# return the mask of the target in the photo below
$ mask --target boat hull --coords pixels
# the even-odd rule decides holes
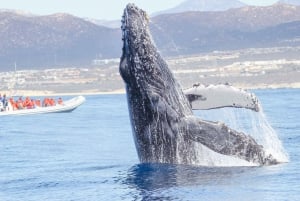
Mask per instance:
[[[85,98],[82,96],[78,96],[66,101],[65,100],[63,104],[58,104],[54,106],[44,107],[39,107],[31,109],[23,109],[19,110],[7,111],[0,112],[0,116],[15,115],[29,115],[36,114],[53,113],[57,113],[70,112],[74,110],[78,107],[85,102]]]

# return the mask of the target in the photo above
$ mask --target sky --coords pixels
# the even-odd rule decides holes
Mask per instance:
[[[87,18],[106,20],[119,20],[127,3],[134,3],[141,8],[151,14],[151,13],[163,10],[174,7],[185,0],[118,0],[0,0],[0,9],[9,9],[25,11],[33,14],[42,15],[47,15],[57,13],[68,13],[74,15],[78,17]],[[240,1],[250,5],[270,5],[276,2],[278,0],[240,0]]]

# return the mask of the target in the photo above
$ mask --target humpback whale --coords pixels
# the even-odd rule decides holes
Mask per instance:
[[[139,159],[143,163],[166,163],[196,165],[202,164],[201,161],[205,155],[200,153],[205,150],[228,159],[230,158],[256,165],[267,165],[279,163],[271,154],[267,154],[262,145],[260,145],[250,136],[230,128],[222,123],[203,120],[193,114],[191,105],[178,82],[173,75],[167,64],[159,53],[152,39],[148,25],[149,19],[145,11],[132,4],[128,4],[124,10],[122,21],[122,35],[123,45],[119,68],[120,74],[124,81],[126,89],[129,112],[135,144]]]

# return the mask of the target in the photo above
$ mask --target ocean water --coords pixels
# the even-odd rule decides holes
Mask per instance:
[[[87,102],[71,113],[48,114],[32,116],[1,117],[0,130],[0,201],[38,201],[42,200],[53,201],[148,200],[226,200],[230,201],[253,200],[268,200],[273,201],[292,200],[300,200],[300,89],[281,89],[277,90],[254,90],[261,102],[268,122],[277,134],[289,158],[289,162],[273,166],[257,167],[199,167],[183,165],[155,164],[140,164],[138,160],[131,131],[125,95],[108,95],[86,96]],[[237,118],[227,114],[241,113],[231,109],[225,109],[222,114],[239,128],[240,124],[245,124],[242,128],[257,131],[251,128],[258,124],[257,121],[249,120],[257,117],[248,117]],[[213,119],[222,116],[219,111],[205,112],[196,113]]]

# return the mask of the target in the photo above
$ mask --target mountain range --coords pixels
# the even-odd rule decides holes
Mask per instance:
[[[0,15],[0,64],[8,67],[15,63],[20,64],[25,67],[44,66],[53,66],[79,64],[77,65],[86,64],[88,60],[92,61],[96,56],[109,57],[114,57],[117,53],[117,46],[119,49],[120,43],[112,43],[119,37],[119,33],[115,30],[104,27],[98,26],[92,23],[76,17],[66,14],[57,14],[46,16],[27,16],[9,12],[2,12]]]
[[[161,52],[167,55],[189,54],[217,50],[235,49],[251,47],[259,47],[289,45],[297,45],[300,38],[300,30],[298,25],[300,21],[300,7],[279,3],[272,6],[264,7],[249,6],[236,9],[231,9],[226,11],[214,12],[191,12],[162,15],[153,18],[151,26],[155,41]],[[287,44],[287,40],[292,42]]]
[[[159,12],[153,13],[153,16],[160,15],[160,14],[177,13],[192,11],[224,11],[233,8],[238,8],[242,7],[247,6],[246,4],[241,2],[237,0],[228,0],[224,1],[216,0],[185,0],[185,1],[174,7],[170,9],[164,10]]]
[[[254,47],[287,46],[291,46],[300,45],[300,6],[278,3],[271,6],[258,7],[256,6],[246,6],[220,11],[194,11],[170,14],[164,14],[152,17],[150,21],[150,28],[155,42],[158,48],[164,56],[192,54],[217,50],[225,50]],[[25,14],[8,11],[0,11],[0,71],[13,70],[15,62],[18,67],[23,69],[74,66],[90,66],[93,59],[99,59],[116,58],[120,57],[122,41],[120,28],[110,28],[98,25],[87,20],[70,15],[61,13],[45,16],[24,15]]]

